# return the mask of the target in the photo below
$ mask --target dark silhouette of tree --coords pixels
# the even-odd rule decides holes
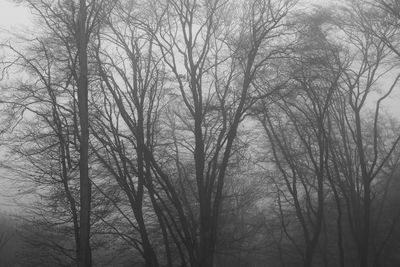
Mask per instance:
[[[91,190],[88,169],[89,152],[88,139],[88,65],[87,52],[91,34],[94,30],[98,30],[101,12],[106,1],[91,1],[88,9],[86,1],[75,2],[61,1],[55,3],[44,1],[25,1],[41,20],[43,27],[40,38],[25,51],[16,48],[10,45],[3,46],[15,55],[14,61],[5,66],[9,68],[16,67],[20,70],[27,73],[33,79],[20,85],[18,93],[9,92],[6,102],[11,117],[27,121],[33,118],[37,124],[32,124],[30,128],[21,129],[21,142],[18,147],[14,142],[14,152],[25,158],[34,169],[26,170],[20,174],[28,177],[38,185],[43,185],[42,197],[53,203],[58,203],[60,197],[68,200],[66,206],[61,205],[59,210],[47,211],[48,215],[69,210],[70,214],[62,214],[70,218],[73,224],[76,253],[76,259],[80,266],[91,266],[91,257],[89,241],[90,236]],[[80,185],[73,183],[78,166]],[[75,197],[79,194],[79,200]]]
[[[304,266],[311,266],[320,237],[323,225],[327,176],[329,172],[328,164],[329,146],[329,130],[328,123],[329,111],[342,70],[337,48],[328,41],[322,27],[325,21],[321,17],[327,14],[316,13],[305,19],[298,33],[298,44],[294,51],[295,56],[288,65],[288,81],[286,85],[290,91],[287,95],[277,99],[272,106],[267,98],[261,107],[261,113],[258,117],[265,130],[270,146],[273,161],[277,170],[280,174],[274,181],[277,191],[277,204],[282,222],[281,226],[302,257]],[[304,249],[292,235],[288,229],[289,222],[287,211],[293,208],[297,221],[302,230]]]
[[[176,153],[187,153],[193,157],[194,169],[193,175],[198,209],[195,213],[198,217],[198,239],[191,241],[196,249],[191,258],[191,266],[212,266],[217,235],[218,223],[225,179],[230,157],[234,149],[238,128],[247,110],[253,103],[255,97],[253,84],[254,78],[265,65],[284,51],[281,41],[285,34],[286,15],[295,2],[289,1],[282,1],[275,4],[268,1],[251,1],[235,5],[225,1],[208,1],[196,2],[172,0],[158,3],[155,8],[156,24],[149,26],[166,64],[174,79],[175,92],[181,101],[177,102],[186,109],[175,113],[178,121],[183,127],[185,139],[190,141],[187,147],[179,147]],[[234,18],[230,13],[237,8],[241,8]],[[237,33],[228,37],[231,32]]]
[[[400,213],[395,204],[400,140],[397,120],[384,115],[382,106],[398,87],[398,5],[393,1],[352,1],[336,8],[290,13],[297,1],[287,0],[271,1],[183,0],[138,1],[78,0],[74,1],[26,0],[27,4],[40,21],[36,37],[25,44],[7,43],[0,46],[8,53],[2,60],[2,89],[2,145],[6,144],[15,180],[21,181],[18,196],[31,196],[25,207],[19,233],[24,246],[19,255],[22,265],[51,266],[109,266],[131,264],[149,267],[174,266],[208,267],[253,265],[290,266],[395,266]],[[29,262],[33,254],[39,260]]]
[[[347,165],[341,162],[336,165],[340,167],[346,166],[348,175],[345,179],[349,181],[355,198],[346,204],[351,210],[351,227],[358,252],[359,266],[369,266],[374,260],[370,252],[371,248],[371,215],[373,199],[373,184],[387,165],[400,140],[399,136],[393,135],[382,144],[383,133],[379,121],[381,117],[381,108],[383,101],[390,97],[399,80],[399,76],[389,80],[386,76],[393,68],[389,61],[390,51],[381,39],[372,34],[366,27],[356,8],[348,13],[350,19],[339,22],[345,35],[347,43],[356,49],[352,57],[353,61],[343,76],[342,91],[344,95],[340,118],[342,127],[342,141],[346,147],[356,152],[355,156],[346,152]],[[367,101],[378,85],[381,89],[381,93],[375,104],[371,105],[371,118],[370,122],[364,116],[367,105]],[[390,85],[383,85],[382,81],[385,77]]]

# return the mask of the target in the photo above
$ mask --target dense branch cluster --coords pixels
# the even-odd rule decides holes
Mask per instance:
[[[24,208],[19,218],[17,260],[21,266],[142,266],[150,267],[275,266],[394,266],[400,263],[398,245],[400,240],[399,177],[399,122],[384,109],[386,101],[397,93],[399,78],[399,8],[396,1],[350,1],[339,6],[303,11],[295,0],[153,0],[147,1],[111,0],[24,0],[39,20],[35,38],[22,47],[9,42],[0,45],[7,55],[2,60],[2,140]],[[0,253],[12,235],[0,232]]]

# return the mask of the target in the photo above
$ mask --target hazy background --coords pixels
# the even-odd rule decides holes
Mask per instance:
[[[20,36],[27,37],[25,36],[34,33],[34,18],[30,11],[22,4],[17,2],[22,2],[24,1],[14,1],[0,0],[0,42],[6,42],[14,40]],[[11,212],[17,208],[12,196],[16,193],[18,189],[12,182],[12,178],[9,171],[4,167],[7,163],[4,153],[4,145],[0,140],[0,213],[7,212],[7,213]],[[400,112],[400,90],[393,92],[391,97],[382,104],[386,112],[393,116],[397,117]],[[315,8],[320,5],[324,6],[335,3],[340,3],[340,0],[335,1],[317,0],[300,0],[301,5],[298,5],[302,8]],[[0,57],[4,57],[4,51],[0,50]],[[371,97],[369,100],[373,101]]]

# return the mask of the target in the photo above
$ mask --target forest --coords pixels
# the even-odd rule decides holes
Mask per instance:
[[[18,0],[18,4],[28,7],[34,18],[35,31],[14,33],[14,38],[0,43],[0,143],[2,176],[16,189],[13,197],[19,206],[19,212],[0,219],[0,266],[45,266],[232,267],[312,267],[400,267],[400,64],[400,2],[396,0],[343,0],[319,6],[293,0]]]

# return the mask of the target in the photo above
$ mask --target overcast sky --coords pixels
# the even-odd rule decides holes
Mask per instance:
[[[13,30],[17,28],[18,27],[22,27],[28,25],[29,25],[30,19],[30,13],[26,8],[21,5],[16,4],[10,1],[4,0],[0,0],[0,28],[3,30]]]
[[[3,42],[11,39],[12,34],[18,33],[22,34],[30,27],[32,27],[32,16],[29,10],[22,5],[13,3],[12,1],[4,0],[0,0],[0,41]],[[10,204],[2,195],[6,194],[11,192],[8,181],[7,183],[2,177],[3,170],[2,172],[0,166],[0,212],[5,210],[9,210]],[[388,101],[384,102],[387,109],[392,115],[397,117],[400,113],[400,90],[397,90]],[[302,0],[302,1],[314,4],[321,4],[332,3],[332,1],[320,0]],[[1,152],[1,146],[0,148],[0,154]]]
[[[30,27],[32,27],[32,19],[33,17],[30,12],[27,8],[20,4],[15,4],[16,1],[8,0],[0,0],[0,41],[9,40],[13,34],[18,33],[22,34]],[[400,90],[397,90],[388,101],[387,99],[385,106],[387,106],[390,113],[394,115],[400,114]],[[342,1],[340,0],[299,0],[307,5],[322,5],[331,4],[335,1]]]

